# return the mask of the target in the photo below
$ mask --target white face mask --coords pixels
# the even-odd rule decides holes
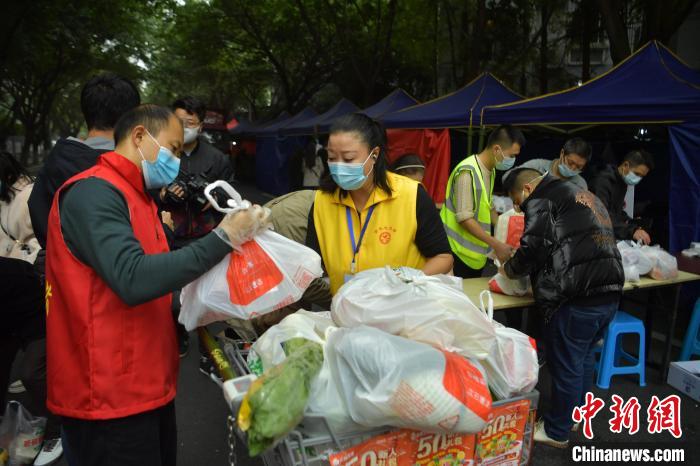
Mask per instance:
[[[188,127],[184,127],[184,144],[189,144],[195,141],[199,133],[199,127],[192,128]]]
[[[545,173],[526,184],[531,184],[531,185],[537,182],[547,176],[548,172],[547,170]],[[525,190],[523,189],[521,194],[521,198],[522,200],[520,204],[521,207],[523,203],[524,203],[526,199],[525,194]]]

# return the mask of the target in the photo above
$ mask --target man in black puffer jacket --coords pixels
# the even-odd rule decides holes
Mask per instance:
[[[550,411],[537,426],[534,440],[563,449],[568,445],[568,435],[573,425],[572,414],[574,408],[581,405],[586,393],[592,385],[595,360],[593,352],[595,342],[602,338],[605,329],[617,310],[624,280],[621,258],[616,246],[610,216],[600,200],[594,195],[571,184],[531,169],[521,168],[512,174],[506,187],[515,205],[519,205],[525,215],[525,228],[520,247],[500,271],[511,278],[530,276],[536,303],[544,315],[544,338],[552,382],[552,406]]]

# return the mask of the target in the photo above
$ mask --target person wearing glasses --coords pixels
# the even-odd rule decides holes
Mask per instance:
[[[588,186],[581,174],[590,160],[592,155],[592,150],[590,145],[586,141],[579,137],[575,137],[566,141],[560,152],[560,157],[554,160],[540,159],[534,159],[526,162],[516,168],[527,168],[536,170],[543,174],[546,172],[552,176],[570,182],[574,185],[582,189],[587,190]],[[505,183],[511,172],[511,170],[503,175],[502,181]]]
[[[173,233],[170,239],[171,249],[177,250],[208,234],[221,222],[224,215],[207,205],[200,206],[193,195],[202,193],[186,193],[179,181],[186,175],[203,176],[209,182],[220,180],[233,182],[233,169],[227,156],[206,141],[201,135],[206,114],[206,108],[203,102],[193,96],[184,96],[174,101],[171,108],[175,115],[182,123],[184,131],[184,140],[178,177],[172,184],[159,190],[159,198],[161,210],[169,212],[172,220]],[[181,357],[187,356],[189,348],[189,337],[183,326],[178,324],[178,338]],[[175,318],[179,312],[179,298],[177,293],[173,300]],[[204,360],[201,364],[210,365]]]

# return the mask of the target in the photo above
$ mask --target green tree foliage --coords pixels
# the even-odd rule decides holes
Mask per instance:
[[[590,76],[589,44],[605,29],[615,61],[631,52],[627,32],[631,17],[641,25],[635,46],[652,38],[668,41],[698,0],[671,0],[667,3],[643,0],[368,0],[122,0],[115,2],[87,0],[11,0],[0,17],[0,140],[20,126],[26,138],[24,152],[59,135],[76,134],[83,124],[79,106],[80,87],[93,75],[106,69],[136,80],[143,93],[142,100],[168,105],[175,97],[189,93],[205,100],[209,107],[229,114],[249,113],[252,118],[267,118],[285,110],[294,113],[310,103],[322,112],[343,95],[362,107],[373,103],[398,86],[423,101],[460,88],[484,71],[490,71],[520,93],[546,92],[572,83],[571,65],[564,66],[562,52],[574,50],[582,56],[581,77]]]

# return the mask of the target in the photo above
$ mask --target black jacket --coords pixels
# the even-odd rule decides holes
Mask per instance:
[[[29,341],[45,337],[45,300],[43,283],[32,264],[23,260],[0,257],[0,304],[0,318],[3,322],[0,326],[0,338],[7,338],[13,336],[20,338],[25,343]]]
[[[589,190],[595,194],[602,202],[608,211],[612,221],[615,237],[619,240],[625,240],[632,239],[634,233],[638,227],[627,214],[623,209],[628,186],[620,174],[615,166],[608,165],[594,176],[589,183]]]
[[[599,296],[621,292],[624,284],[624,277],[621,259],[613,234],[609,215],[601,202],[593,194],[551,176],[546,176],[521,206],[525,215],[525,228],[520,247],[504,267],[507,275],[513,278],[530,274],[535,299],[547,321],[561,305],[569,302],[586,301]]]
[[[71,177],[93,166],[101,154],[108,151],[94,149],[78,141],[67,139],[61,139],[55,145],[48,156],[36,179],[28,202],[33,229],[36,237],[43,249],[45,249],[49,214],[55,192]]]
[[[203,211],[191,202],[176,203],[170,202],[166,199],[160,202],[162,209],[171,212],[175,228],[174,241],[171,245],[178,249],[193,240],[205,236],[223,219],[223,214],[213,209]],[[180,174],[185,173],[193,175],[202,175],[210,182],[222,180],[233,182],[233,169],[228,157],[213,146],[199,138],[197,145],[190,155],[182,154],[180,161]],[[155,193],[151,193],[158,199]]]

